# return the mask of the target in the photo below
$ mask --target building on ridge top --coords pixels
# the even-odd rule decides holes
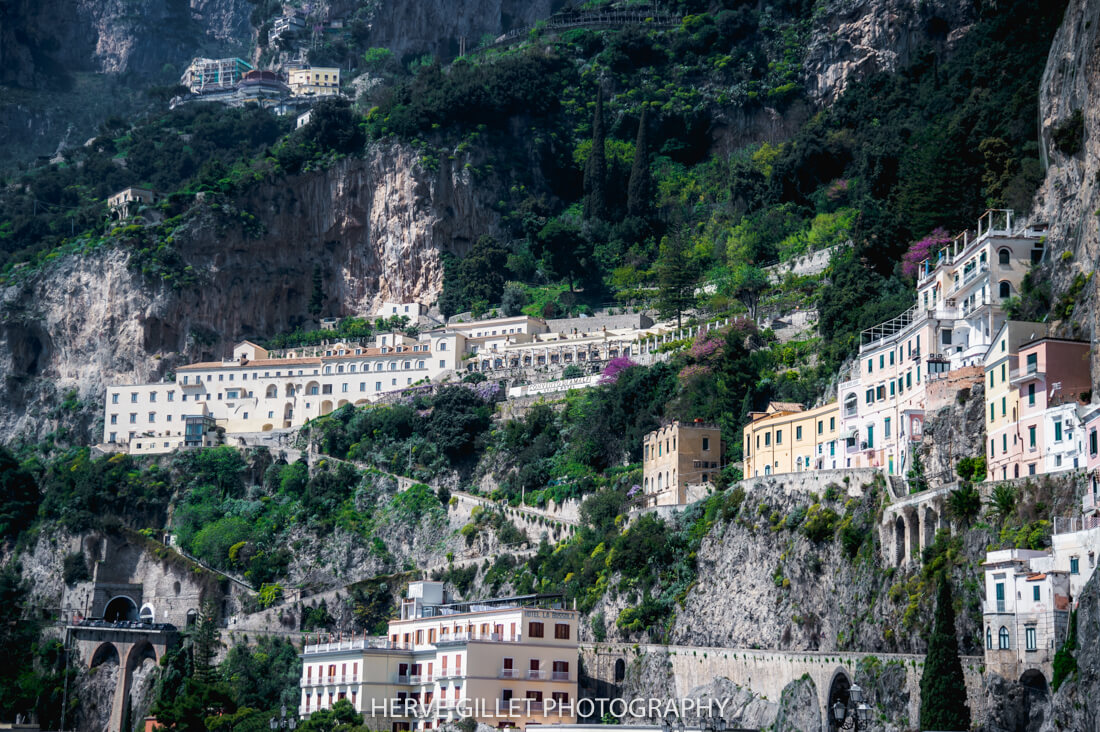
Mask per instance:
[[[720,428],[716,425],[696,420],[690,423],[672,422],[645,435],[643,446],[643,499],[646,506],[682,505],[702,498],[713,485],[723,466],[723,447]]]
[[[407,598],[402,600],[399,616],[389,622],[387,636],[312,643],[303,646],[300,711],[303,719],[344,699],[366,718],[372,730],[431,730],[463,716],[497,727],[575,722],[578,671],[578,612],[564,607],[561,595],[533,595],[456,603],[449,600],[441,582],[410,582]]]
[[[744,428],[743,473],[746,478],[807,471],[839,468],[842,452],[839,446],[839,411],[836,401],[807,411],[802,404],[772,401],[764,412],[750,412],[750,423]]]

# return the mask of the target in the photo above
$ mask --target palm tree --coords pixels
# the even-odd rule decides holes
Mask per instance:
[[[997,515],[1003,523],[1014,511],[1016,506],[1016,492],[1014,488],[1007,484],[999,484],[992,491],[989,503],[990,513]]]

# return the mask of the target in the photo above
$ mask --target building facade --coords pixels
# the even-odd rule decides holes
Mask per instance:
[[[413,582],[401,607],[400,616],[390,622],[387,636],[306,645],[303,654],[300,713],[304,717],[344,699],[371,721],[371,729],[426,730],[466,717],[496,727],[526,728],[528,724],[575,723],[578,666],[577,611],[563,609],[560,596],[530,596],[464,603],[448,603],[441,582]]]
[[[340,69],[335,67],[305,67],[301,68],[291,68],[288,72],[288,85],[292,93],[297,96],[337,96],[340,92]]]
[[[722,468],[723,453],[720,427],[698,421],[688,424],[675,421],[645,435],[643,446],[643,494],[647,505],[657,506],[686,504],[698,491],[698,487],[711,485]]]
[[[750,413],[751,422],[744,428],[743,473],[745,477],[757,477],[775,474],[840,468],[843,452],[839,437],[840,424],[839,408],[836,401],[807,411],[801,404],[772,402],[764,412]]]
[[[200,94],[233,90],[246,74],[255,68],[249,63],[239,58],[210,59],[206,58],[195,58],[185,71],[180,80],[180,85],[186,87],[194,94]]]

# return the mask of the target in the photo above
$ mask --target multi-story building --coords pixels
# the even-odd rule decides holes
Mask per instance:
[[[233,90],[246,74],[255,68],[249,63],[239,58],[210,59],[206,58],[194,58],[180,79],[180,85],[186,87],[194,94],[200,94]]]
[[[807,411],[798,403],[771,402],[766,411],[750,413],[751,422],[744,428],[744,477],[839,468],[843,451],[839,446],[839,408],[836,401]]]
[[[1017,369],[1011,371],[1010,383],[1017,391],[1019,416],[1015,428],[1021,447],[1007,456],[1012,465],[1010,469],[1001,472],[1015,477],[1040,474],[1085,467],[1081,454],[1084,448],[1083,430],[1077,415],[1079,405],[1091,392],[1089,361],[1090,343],[1052,338],[1042,338],[1020,346]]]
[[[905,473],[909,466],[910,445],[921,437],[928,383],[952,371],[982,365],[994,335],[1004,322],[1003,301],[1017,293],[1023,274],[1043,253],[1041,230],[1014,228],[1011,210],[988,211],[979,220],[976,233],[964,232],[929,260],[920,263],[915,306],[904,313],[861,333],[858,377],[839,386],[846,467],[881,467],[892,473]]]
[[[301,67],[288,70],[288,84],[292,93],[297,96],[334,96],[340,94],[340,69],[335,67]]]
[[[103,442],[133,452],[167,452],[197,442],[185,440],[184,419],[189,416],[213,419],[219,432],[232,435],[298,427],[345,405],[366,405],[388,394],[420,384],[443,381],[465,371],[500,372],[540,368],[557,369],[576,363],[594,369],[607,360],[630,354],[639,332],[550,333],[544,320],[523,316],[449,324],[411,337],[401,332],[378,332],[369,342],[341,341],[269,351],[247,340],[235,345],[231,359],[185,365],[176,369],[173,381],[136,385],[111,385],[106,392]],[[421,311],[420,305],[389,304],[401,310]],[[215,440],[212,431],[203,444]],[[333,329],[335,321],[321,325]]]
[[[720,427],[697,420],[689,425],[675,421],[647,434],[643,444],[643,494],[647,505],[681,505],[696,497],[700,488],[711,484],[721,470],[723,450]]]
[[[371,729],[427,730],[466,716],[495,727],[525,727],[529,724],[574,723],[578,670],[577,612],[563,608],[560,596],[537,595],[460,603],[447,602],[442,582],[413,582],[398,617],[390,622],[387,636],[305,645],[302,660],[300,713],[304,717],[344,699],[371,721]]]
[[[1023,450],[1023,443],[1018,429],[1019,411],[1019,390],[1012,382],[1012,377],[1019,371],[1019,350],[1022,345],[1046,336],[1048,327],[1044,324],[1019,321],[1006,321],[1000,328],[987,351],[984,363],[986,429],[986,455],[989,480],[1002,480],[1018,477],[1019,458]]]
[[[1065,638],[1071,606],[1071,593],[1068,573],[1055,568],[1052,552],[1017,549],[1008,549],[988,553],[983,565],[985,577],[985,599],[983,603],[983,619],[986,667],[1007,679],[1019,680],[1027,673],[1040,672],[1048,683],[1051,679],[1053,657]]]
[[[1100,406],[1094,404],[1083,412],[1082,421],[1084,425],[1087,475],[1087,489],[1082,500],[1085,515],[1092,516],[1100,515]]]
[[[160,200],[159,194],[151,189],[131,186],[113,195],[108,198],[108,206],[113,216],[122,219],[135,214],[140,206],[152,206]]]

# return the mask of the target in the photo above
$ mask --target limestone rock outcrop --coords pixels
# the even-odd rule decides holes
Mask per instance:
[[[435,171],[423,169],[414,150],[404,145],[374,146],[363,158],[348,158],[325,170],[261,184],[234,204],[264,222],[264,233],[252,237],[207,205],[195,208],[173,244],[198,277],[196,285],[178,289],[147,281],[129,265],[131,253],[120,248],[104,248],[88,255],[64,257],[0,291],[0,374],[9,386],[0,400],[0,432],[43,434],[68,416],[34,412],[41,405],[54,405],[69,391],[90,404],[99,404],[107,383],[155,381],[183,362],[224,357],[233,341],[294,329],[307,317],[315,266],[321,267],[326,315],[369,314],[374,304],[388,299],[434,301],[442,286],[441,252],[463,253],[481,235],[494,232],[498,222],[492,181],[475,183],[460,162],[445,162]],[[85,421],[67,424],[94,439],[95,426]]]
[[[974,3],[958,0],[829,0],[816,8],[812,31],[804,64],[807,89],[812,99],[825,103],[835,100],[850,81],[878,71],[893,71],[913,61],[915,52],[930,45],[938,52],[949,52],[956,40],[965,33],[974,19]]]

